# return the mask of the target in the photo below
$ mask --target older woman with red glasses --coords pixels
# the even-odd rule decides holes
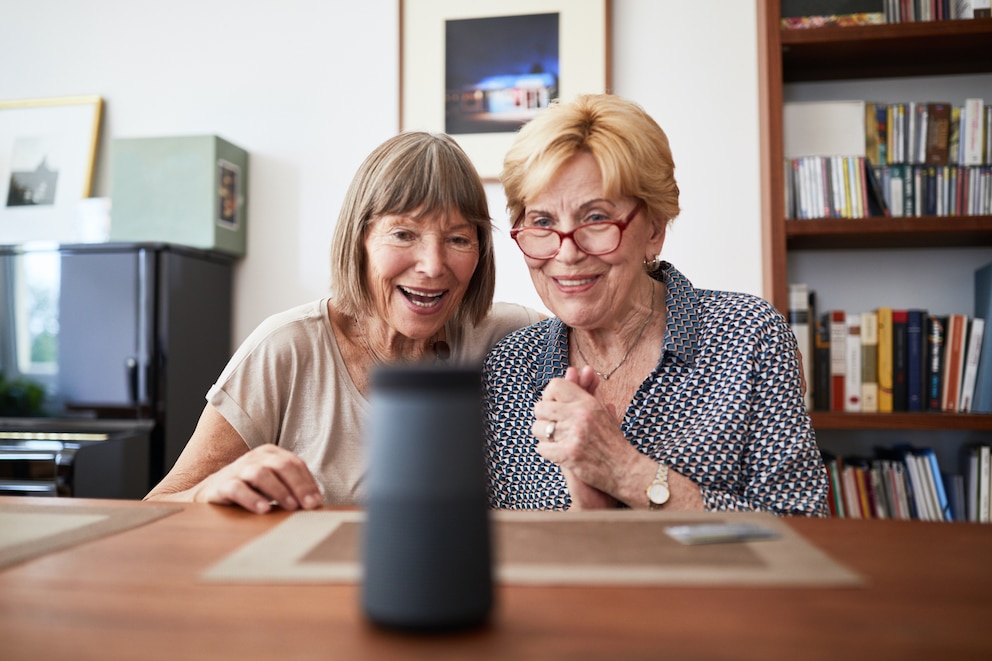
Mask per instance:
[[[826,515],[827,477],[803,401],[797,344],[786,319],[763,299],[747,294],[697,289],[668,262],[659,261],[668,225],[679,213],[678,192],[667,135],[639,105],[613,95],[591,95],[549,108],[522,128],[505,159],[502,178],[513,223],[511,235],[523,253],[536,290],[555,316],[510,334],[488,354],[485,365],[491,505],[500,508],[543,509],[618,507],[676,510],[762,510],[780,514]]]

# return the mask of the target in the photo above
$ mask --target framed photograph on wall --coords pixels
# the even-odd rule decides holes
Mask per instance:
[[[496,181],[504,156],[518,128],[555,99],[566,101],[582,93],[601,93],[610,90],[609,41],[610,0],[478,0],[467,3],[462,0],[400,0],[400,130],[424,130],[449,133],[463,146],[486,181]]]
[[[82,96],[28,100],[0,101],[0,243],[5,244],[39,241],[71,242],[77,239],[76,217],[80,201],[90,196],[102,110],[102,99],[98,96]]]

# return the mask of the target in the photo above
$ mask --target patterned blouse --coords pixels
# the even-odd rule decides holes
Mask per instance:
[[[652,276],[666,285],[667,327],[659,364],[638,389],[620,424],[624,435],[640,452],[664,462],[698,484],[707,510],[761,510],[780,514],[827,515],[827,475],[801,395],[797,344],[787,320],[765,300],[749,294],[697,289],[670,264],[664,263]],[[571,500],[561,470],[536,452],[536,440],[531,433],[534,406],[550,379],[563,376],[569,364],[567,325],[552,317],[510,334],[491,350],[485,362],[487,460],[490,478],[490,505],[500,509],[568,509]]]

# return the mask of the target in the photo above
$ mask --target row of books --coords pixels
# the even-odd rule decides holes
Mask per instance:
[[[985,319],[958,314],[935,316],[922,309],[895,309],[883,307],[867,312],[827,311],[816,320],[813,335],[813,410],[861,413],[910,411],[973,412]]]
[[[989,17],[989,0],[781,0],[781,25],[793,29],[805,29],[818,27],[872,25],[890,23],[940,21]]]
[[[880,189],[887,215],[894,217],[947,216],[968,216],[992,214],[992,166],[968,166],[946,165],[941,166],[907,165],[888,165],[873,168],[874,179]]]
[[[973,444],[964,448],[958,471],[943,471],[932,448],[918,448],[905,444],[887,448],[876,448],[873,457],[839,456],[822,450],[829,481],[829,505],[832,516],[849,518],[976,522],[981,523],[992,522],[990,515],[992,448],[986,444]]]
[[[865,102],[865,156],[874,164],[987,165],[992,157],[992,104],[986,105],[983,98],[968,98],[960,107],[947,102],[910,102],[888,103]]]
[[[859,218],[888,215],[886,204],[875,171],[864,157],[822,156],[808,156],[786,160],[785,194],[786,217],[796,219],[841,218]]]
[[[804,283],[789,284],[789,320],[800,348],[807,385],[806,401],[808,410],[859,413],[921,412],[992,413],[992,330],[985,327],[992,314],[992,266],[992,262],[975,272],[975,314],[933,314],[925,309],[896,309],[884,307],[858,312],[835,309],[817,312],[815,292]]]

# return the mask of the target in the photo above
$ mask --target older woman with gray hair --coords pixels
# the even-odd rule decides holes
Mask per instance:
[[[197,426],[175,466],[145,499],[235,504],[261,514],[277,505],[287,510],[315,508],[323,504],[360,504],[366,468],[362,429],[370,411],[369,394],[370,369],[377,364],[441,361],[478,364],[492,344],[510,331],[539,320],[539,314],[522,306],[492,303],[495,281],[491,223],[484,187],[469,158],[450,137],[412,131],[387,140],[367,157],[352,181],[338,219],[332,245],[332,295],[269,317],[244,341],[207,394],[207,402]]]

